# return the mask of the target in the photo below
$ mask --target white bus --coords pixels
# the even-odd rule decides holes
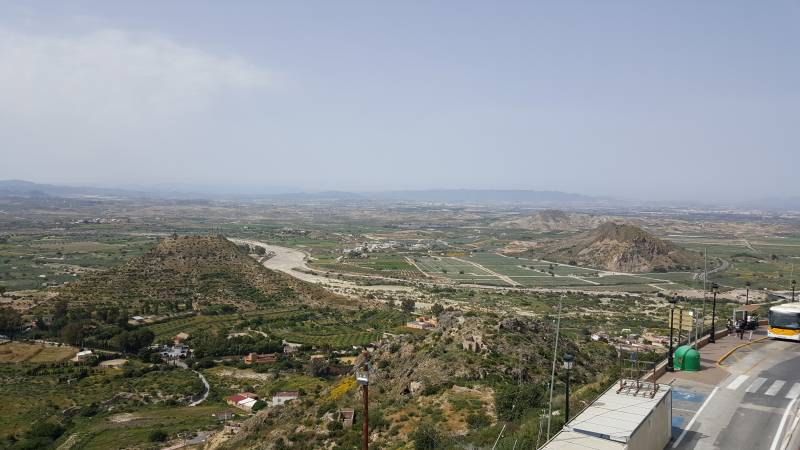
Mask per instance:
[[[800,341],[800,302],[783,304],[771,307],[769,311],[769,321],[768,336],[772,338],[787,339],[789,340]]]

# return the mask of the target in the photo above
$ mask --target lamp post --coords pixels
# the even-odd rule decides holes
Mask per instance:
[[[711,289],[713,294],[712,313],[712,322],[711,333],[709,337],[709,343],[715,343],[715,323],[716,303],[716,299],[717,293],[719,286],[717,283],[712,283]]]
[[[745,283],[746,285],[746,301],[745,306],[749,305],[749,291],[751,284],[750,280]],[[744,313],[744,317],[743,326],[746,327],[748,323],[748,312],[746,308],[745,307]]]
[[[570,411],[570,372],[572,368],[574,363],[574,356],[568,353],[563,356],[563,366],[567,373],[566,378],[566,391],[565,414],[565,424],[569,423]]]
[[[674,372],[673,355],[673,333],[674,313],[675,305],[677,301],[677,296],[673,295],[669,300],[670,306],[670,327],[669,348],[667,358],[667,365],[666,370],[669,372]]]
[[[796,280],[793,279],[791,282],[792,290],[792,302],[796,301],[795,300],[795,290]]]
[[[368,450],[369,425],[368,406],[369,367],[369,363],[365,352],[365,359],[364,363],[365,369],[364,371],[356,371],[356,379],[358,384],[362,387],[364,412],[362,434],[362,450]]]

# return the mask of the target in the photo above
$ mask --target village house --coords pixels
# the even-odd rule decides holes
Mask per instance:
[[[310,360],[311,362],[318,361],[324,361],[326,358],[326,356],[321,354],[310,355]]]
[[[282,391],[276,393],[272,398],[272,405],[277,406],[282,405],[289,401],[295,400],[295,399],[299,398],[299,391]]]
[[[260,354],[253,352],[244,357],[244,362],[247,364],[252,364],[256,363],[263,364],[271,364],[277,362],[277,355],[273,353],[274,354]]]
[[[136,316],[132,316],[131,319],[134,323],[138,324],[142,324],[145,323],[145,318],[141,316],[137,315]]]
[[[190,336],[189,334],[184,332],[180,332],[174,337],[174,341],[175,345],[177,345],[181,344],[189,338]]]

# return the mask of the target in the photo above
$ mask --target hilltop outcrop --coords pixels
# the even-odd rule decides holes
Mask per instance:
[[[703,259],[700,255],[658,238],[636,226],[606,222],[593,230],[579,234],[563,240],[547,241],[531,250],[537,257],[557,262],[612,271],[627,272],[642,272],[680,270],[691,270],[701,267]]]

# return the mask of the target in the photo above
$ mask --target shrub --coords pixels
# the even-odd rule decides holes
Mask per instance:
[[[167,440],[167,433],[162,430],[158,429],[150,432],[148,438],[150,442],[163,442]]]

